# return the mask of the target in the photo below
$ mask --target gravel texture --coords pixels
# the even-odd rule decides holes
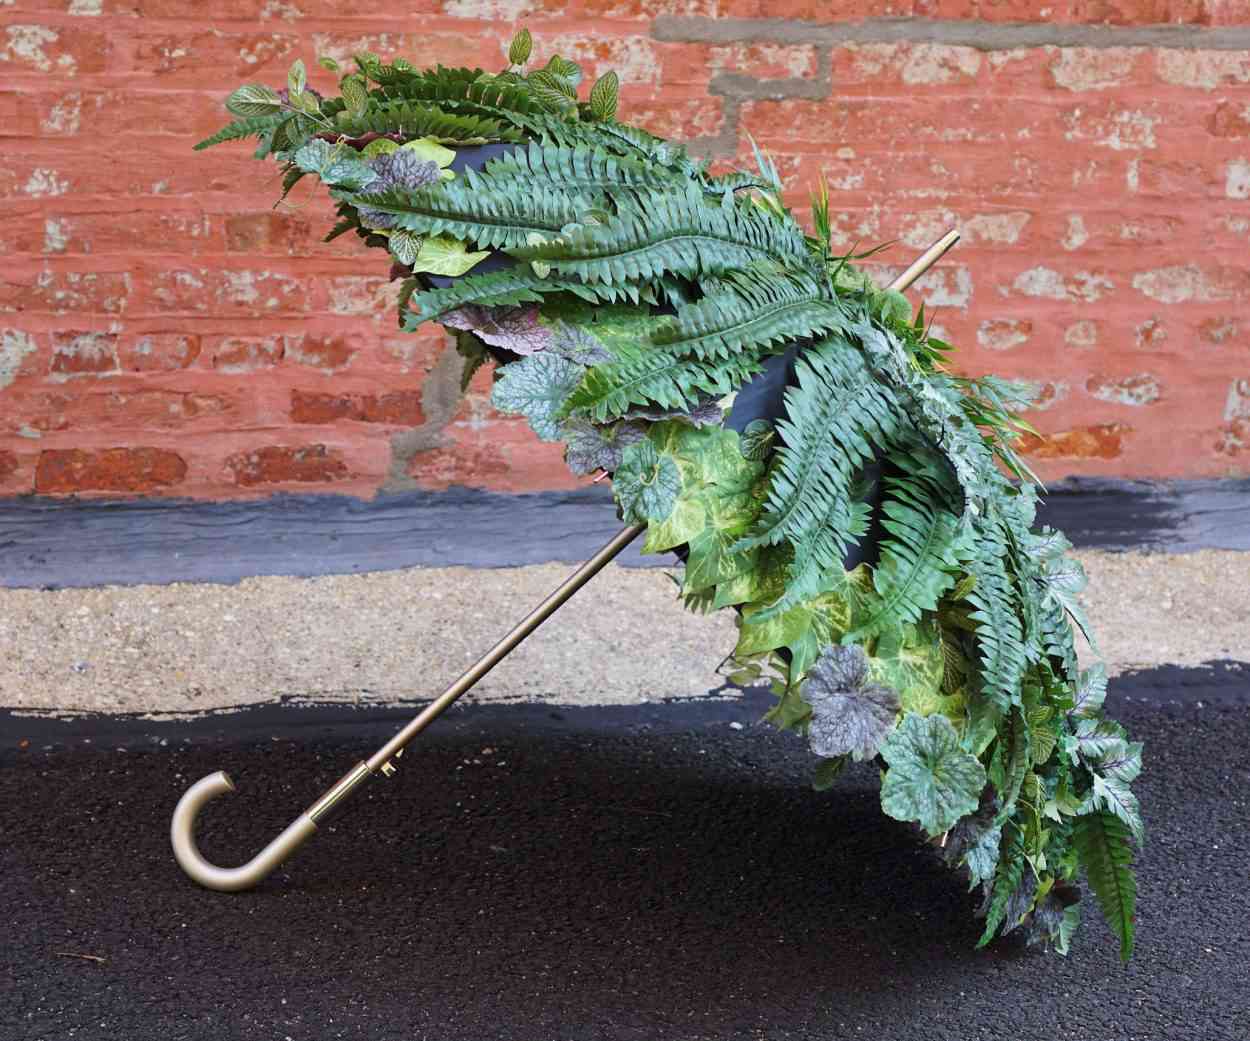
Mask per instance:
[[[813,760],[799,739],[754,723],[762,706],[746,701],[584,710],[528,705],[475,707],[440,721],[403,760],[398,776],[365,789],[342,817],[254,892],[229,895],[200,890],[180,874],[168,850],[167,818],[182,787],[213,769],[229,768],[241,791],[206,810],[202,842],[208,856],[228,864],[249,856],[389,729],[371,721],[337,731],[267,729],[243,712],[220,741],[204,736],[208,721],[162,723],[65,748],[0,741],[0,876],[4,881],[5,943],[0,946],[0,1036],[6,1041],[259,1041],[400,1038],[416,1041],[973,1041],[1131,1040],[1245,1041],[1250,1020],[1250,897],[1247,890],[1250,717],[1243,677],[1238,708],[1161,708],[1139,676],[1115,680],[1109,706],[1146,744],[1147,768],[1137,784],[1149,832],[1141,857],[1138,954],[1128,967],[1092,906],[1070,957],[1047,956],[1008,940],[976,953],[975,900],[906,826],[881,816],[874,769],[858,765],[823,795],[808,786]],[[268,723],[310,711],[268,712]],[[54,730],[68,724],[18,720]]]
[[[570,572],[569,565],[553,564],[506,569],[421,569],[305,579],[270,577],[245,580],[236,585],[184,584],[60,590],[0,590],[0,707],[52,712],[194,713],[286,699],[381,704],[425,699],[442,690]],[[475,689],[479,700],[532,700],[572,704],[622,704],[648,698],[701,694],[723,684],[715,669],[736,641],[732,611],[702,617],[685,611],[676,598],[676,586],[667,572],[609,566]],[[1087,551],[1079,554],[1092,578],[1085,603],[1112,672],[1167,663],[1191,665],[1214,659],[1250,660],[1250,554],[1210,551],[1178,555]]]

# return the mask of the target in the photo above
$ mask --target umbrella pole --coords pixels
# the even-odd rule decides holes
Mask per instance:
[[[180,799],[172,817],[170,833],[174,856],[186,874],[201,885],[218,891],[236,891],[252,888],[303,845],[315,832],[369,777],[379,773],[388,777],[396,771],[394,762],[410,742],[483,677],[646,529],[645,525],[633,525],[623,529],[562,583],[486,654],[369,758],[356,764],[249,862],[234,868],[221,868],[204,858],[195,842],[195,826],[200,811],[209,802],[236,789],[226,772],[218,771],[193,784]],[[933,244],[890,284],[889,289],[904,291],[954,245],[959,236],[953,229]]]

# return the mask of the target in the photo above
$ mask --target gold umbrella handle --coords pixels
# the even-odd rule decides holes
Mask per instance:
[[[236,868],[222,868],[211,863],[200,853],[195,838],[196,821],[202,808],[210,801],[235,790],[232,780],[221,770],[194,783],[180,799],[171,821],[171,841],[176,860],[190,878],[208,888],[223,891],[238,891],[255,886],[315,834],[318,824],[336,810],[366,779],[378,773],[388,776],[396,770],[393,760],[401,755],[403,748],[489,672],[500,661],[645,530],[645,525],[633,525],[622,530],[590,559],[581,566],[474,665],[367,760],[357,764],[250,861]],[[903,292],[955,244],[959,236],[953,229],[932,245],[887,288]]]

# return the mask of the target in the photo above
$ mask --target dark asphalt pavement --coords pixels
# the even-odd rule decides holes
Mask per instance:
[[[817,1039],[1246,1041],[1250,1034],[1250,671],[1162,670],[1115,682],[1109,708],[1148,744],[1139,790],[1150,833],[1140,862],[1139,953],[1127,968],[1091,904],[1071,957],[1049,956],[1007,941],[977,953],[973,899],[904,826],[882,817],[872,768],[855,768],[828,794],[809,788],[810,757],[799,740],[754,723],[765,702],[681,704],[627,710],[468,706],[436,724],[404,759],[397,777],[368,786],[344,816],[254,893],[207,893],[183,877],[168,852],[168,816],[185,786],[219,767],[229,770],[241,790],[205,812],[202,846],[221,863],[244,860],[397,725],[397,714],[332,720],[331,714],[261,711],[190,724],[66,724],[0,718],[0,1040],[143,1041],[366,1038],[372,1041],[723,1041]]]

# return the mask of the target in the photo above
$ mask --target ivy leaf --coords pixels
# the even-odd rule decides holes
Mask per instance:
[[[893,726],[899,710],[898,694],[889,687],[867,683],[867,657],[861,647],[834,645],[825,649],[809,671],[801,686],[802,696],[813,709],[809,731],[809,744],[816,754],[825,757],[850,755],[857,761],[871,759]]]
[[[494,384],[491,403],[501,412],[524,415],[539,438],[545,441],[559,441],[562,428],[557,418],[566,400],[582,379],[585,368],[549,352],[540,352],[503,367],[499,380]]]
[[[635,523],[663,522],[671,513],[682,488],[682,479],[676,463],[670,455],[660,453],[649,439],[626,448],[621,464],[613,474],[613,485],[617,500],[622,509],[625,520]]]
[[[241,86],[231,93],[225,103],[225,107],[233,114],[244,117],[269,115],[278,112],[282,106],[280,96],[266,85],[251,84]]]
[[[587,328],[557,319],[551,326],[551,342],[548,349],[579,364],[588,366],[611,361],[614,357],[597,337]]]
[[[531,355],[550,348],[553,341],[552,329],[540,322],[538,305],[524,305],[512,307],[486,307],[469,305],[446,313],[438,319],[441,324],[457,329],[471,331],[488,344],[508,350],[520,355]]]
[[[439,235],[426,237],[412,265],[413,273],[422,272],[445,276],[458,276],[464,274],[490,255],[490,251],[469,251],[465,243],[448,236]]]
[[[514,36],[509,46],[508,59],[510,64],[520,66],[527,63],[532,52],[532,36],[527,28],[522,28]]]
[[[423,236],[414,232],[404,229],[395,229],[388,237],[388,247],[391,254],[401,265],[412,265],[416,259],[423,243]]]
[[[601,469],[608,472],[616,471],[621,464],[623,452],[628,446],[640,442],[647,434],[641,425],[624,422],[603,426],[581,419],[573,419],[564,425],[564,438],[566,442],[566,462],[572,472],[584,476]]]
[[[434,162],[440,169],[449,166],[455,157],[455,151],[440,144],[429,138],[421,138],[406,142],[401,146],[401,150],[411,152],[423,161]]]
[[[289,94],[292,98],[303,93],[307,83],[306,67],[302,59],[296,59],[289,68],[287,81]]]
[[[918,822],[931,835],[936,836],[948,830],[963,816],[977,810],[981,793],[986,783],[985,770],[975,757],[961,750],[957,733],[948,719],[942,715],[921,716],[909,712],[901,723],[886,739],[880,750],[889,766],[882,783],[881,800],[884,812],[895,819]]]
[[[599,78],[593,86],[589,96],[589,102],[592,113],[596,120],[607,121],[615,119],[619,102],[619,79],[616,71],[609,71]]]
[[[744,429],[740,439],[741,451],[745,458],[755,461],[762,461],[768,457],[771,452],[776,435],[773,425],[766,420],[758,419],[749,423]]]

